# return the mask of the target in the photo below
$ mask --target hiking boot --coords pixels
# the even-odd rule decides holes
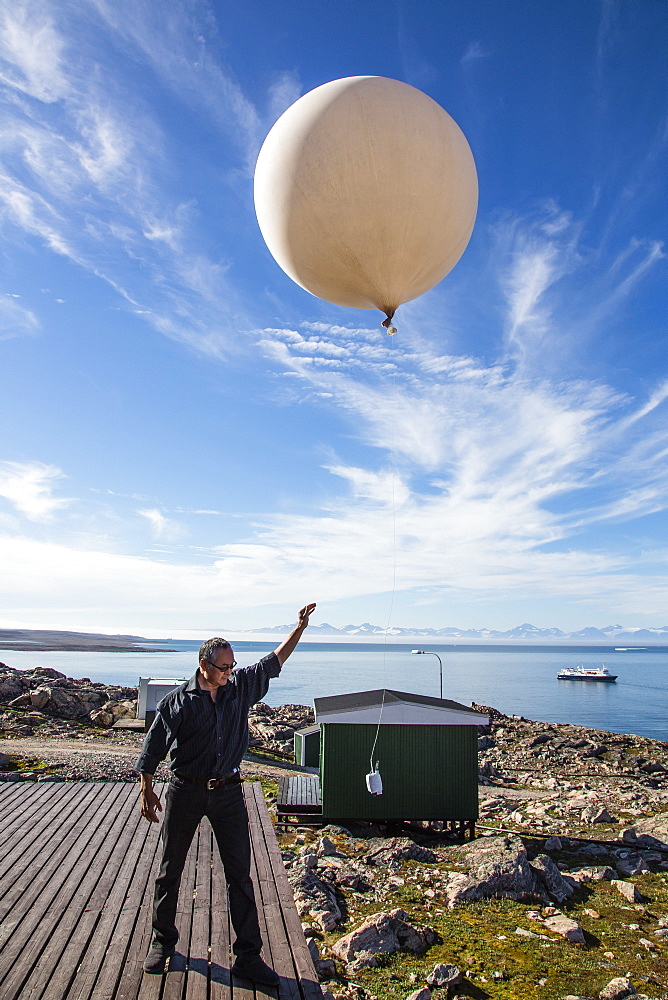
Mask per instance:
[[[153,974],[163,974],[167,960],[174,954],[174,946],[164,946],[153,940],[149,951],[143,963],[143,968],[146,973]]]
[[[279,986],[279,977],[276,972],[261,959],[260,956],[252,956],[248,958],[237,958],[231,970],[231,974],[240,978],[249,980],[253,982],[271,986]]]

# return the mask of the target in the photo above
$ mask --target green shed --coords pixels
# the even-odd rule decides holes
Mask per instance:
[[[320,760],[320,725],[314,725],[294,732],[294,750],[295,762],[302,766],[306,766],[315,768],[319,768]]]
[[[472,833],[478,816],[478,778],[477,745],[478,727],[489,724],[488,717],[454,701],[384,689],[314,699],[317,726],[305,731],[307,740],[319,728],[319,774],[283,778],[279,792],[278,810],[279,816],[296,815],[311,822],[341,820],[391,821],[418,820],[441,821]],[[383,794],[369,793],[366,776],[378,762]]]

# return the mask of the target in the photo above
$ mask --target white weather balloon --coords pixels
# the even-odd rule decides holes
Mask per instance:
[[[259,154],[255,172],[255,208],[261,232],[274,259],[295,282],[318,297],[341,306],[382,310],[390,321],[397,307],[429,290],[450,272],[465,250],[473,229],[477,209],[478,189],[475,165],[467,140],[456,122],[431,98],[408,84],[384,77],[362,76],[331,81],[304,95],[285,111],[269,132]]]

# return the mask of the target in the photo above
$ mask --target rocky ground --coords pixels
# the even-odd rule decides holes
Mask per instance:
[[[392,1000],[466,997],[553,1000],[568,997],[598,997],[609,1000],[632,996],[668,1000],[668,743],[571,726],[539,723],[485,709],[491,717],[491,727],[480,735],[480,837],[470,845],[457,845],[434,825],[396,831],[375,827],[291,828],[280,835],[284,860],[324,988],[340,1000]],[[0,668],[0,780],[94,780],[137,781],[133,766],[144,734],[108,728],[94,712],[112,714],[121,702],[132,703],[136,692],[40,673]],[[250,719],[256,750],[276,756],[250,756],[243,764],[244,776],[261,778],[270,801],[279,775],[297,769],[275,755],[289,751],[294,730],[312,722],[311,710],[303,706],[270,707],[260,703]]]

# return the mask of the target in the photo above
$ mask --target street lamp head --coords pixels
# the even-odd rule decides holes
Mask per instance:
[[[414,649],[410,651],[413,654],[434,655],[438,660],[439,664],[440,686],[440,694],[441,700],[443,697],[442,670],[442,664],[441,657],[436,653],[432,651],[428,651],[420,649]]]

